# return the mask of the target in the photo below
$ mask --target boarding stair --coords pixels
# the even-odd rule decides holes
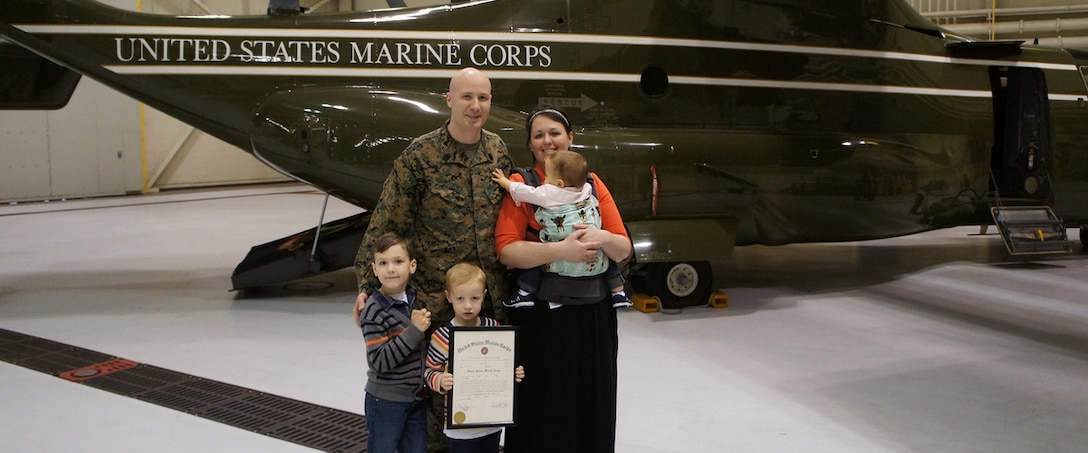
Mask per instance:
[[[1061,219],[1053,213],[1049,206],[995,206],[991,208],[992,216],[1010,254],[1015,255],[1059,253],[1068,253],[1072,251],[1073,242],[1068,239],[1066,229]]]

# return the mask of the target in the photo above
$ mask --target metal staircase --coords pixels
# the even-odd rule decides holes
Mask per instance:
[[[1072,251],[1073,242],[1068,239],[1065,227],[1061,219],[1056,216],[1048,206],[1022,206],[1010,207],[996,206],[991,208],[991,213],[1003,239],[1009,254],[1016,255],[1056,253],[1068,253]]]

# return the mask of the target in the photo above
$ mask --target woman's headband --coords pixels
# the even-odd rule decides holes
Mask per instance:
[[[561,112],[555,109],[546,108],[548,109],[542,109],[534,113],[528,118],[527,125],[527,129],[531,129],[533,122],[537,116],[543,113],[550,113],[554,114],[560,118],[562,122],[565,126],[568,131],[572,129],[569,121],[566,116]]]

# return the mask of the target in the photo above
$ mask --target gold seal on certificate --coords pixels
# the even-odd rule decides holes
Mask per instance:
[[[516,367],[515,348],[516,328],[510,326],[488,327],[454,327],[450,329],[449,370],[454,375],[454,385],[448,395],[446,422],[447,428],[459,428],[514,425],[514,405],[516,400],[515,371]]]

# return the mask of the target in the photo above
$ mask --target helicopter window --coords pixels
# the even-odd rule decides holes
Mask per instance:
[[[667,72],[661,68],[653,66],[649,66],[643,70],[640,81],[640,88],[645,94],[651,97],[658,97],[664,94],[668,90],[669,84],[669,80]]]
[[[1085,89],[1087,93],[1088,91],[1088,65],[1083,65],[1078,67],[1082,76],[1082,80],[1085,84]]]

